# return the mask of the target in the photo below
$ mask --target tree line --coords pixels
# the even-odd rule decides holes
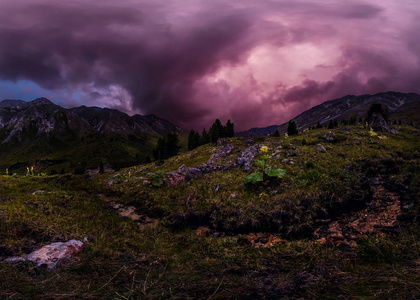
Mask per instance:
[[[201,135],[197,132],[193,130],[190,131],[188,137],[188,150],[192,150],[202,145],[209,143],[216,143],[219,138],[230,137],[234,137],[234,124],[229,119],[224,127],[220,120],[216,118],[216,120],[210,128],[208,133],[204,127]]]

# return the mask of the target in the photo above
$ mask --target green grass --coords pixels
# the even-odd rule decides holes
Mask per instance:
[[[419,133],[412,134],[413,129],[403,127],[398,135],[379,135],[387,138],[372,137],[362,127],[350,126],[351,134],[335,128],[337,142],[329,143],[319,138],[328,130],[314,130],[285,140],[281,138],[267,138],[259,142],[274,151],[277,144],[284,145],[279,158],[269,158],[271,167],[286,169],[287,173],[283,179],[264,185],[244,185],[244,179],[248,173],[239,168],[210,174],[172,186],[153,187],[143,182],[148,173],[160,170],[173,171],[183,164],[192,167],[206,162],[218,147],[206,145],[167,160],[161,167],[153,164],[130,167],[111,174],[99,174],[92,176],[65,175],[22,177],[0,176],[0,259],[28,253],[48,243],[73,239],[88,239],[84,250],[51,272],[30,263],[0,264],[0,298],[29,299],[33,298],[50,299],[264,299],[376,299],[420,297],[419,237],[420,227],[413,219],[419,214],[420,165],[418,147],[420,143]],[[359,209],[370,196],[368,178],[382,174],[387,189],[399,195],[403,205],[414,203],[402,216],[405,225],[400,234],[368,237],[360,242],[359,247],[351,250],[318,243],[311,235],[319,219],[334,219],[349,211]],[[109,201],[135,206],[138,213],[158,220],[153,223],[141,224],[120,216]],[[249,242],[250,235],[280,235],[285,241],[268,248],[257,248]],[[224,163],[234,162],[246,145],[241,138],[233,138],[228,141],[236,146],[233,154],[218,161]],[[109,186],[110,178],[118,173],[128,177]],[[199,235],[196,230],[200,225],[210,229],[210,236]],[[319,142],[327,148],[327,153],[317,153],[316,146]],[[298,146],[299,155],[290,157],[285,153]],[[294,164],[282,163],[284,158],[292,160]]]

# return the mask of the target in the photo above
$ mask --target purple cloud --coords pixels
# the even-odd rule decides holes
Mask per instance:
[[[396,5],[391,0],[378,4],[366,1],[332,4],[326,1],[204,1],[180,0],[158,1],[94,1],[80,0],[67,3],[43,0],[5,1],[0,2],[0,80],[11,82],[29,81],[61,98],[62,104],[74,105],[69,96],[74,95],[83,99],[85,105],[107,106],[120,109],[129,113],[154,113],[188,129],[207,127],[218,117],[225,121],[231,117],[238,130],[284,122],[306,109],[323,101],[349,94],[373,93],[389,90],[408,92],[420,92],[417,81],[420,43],[417,38],[419,27],[414,3]]]

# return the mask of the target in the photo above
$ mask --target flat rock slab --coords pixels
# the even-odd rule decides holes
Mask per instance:
[[[5,262],[31,261],[37,263],[37,266],[47,265],[48,269],[54,269],[59,261],[69,258],[83,249],[84,243],[80,241],[76,240],[72,240],[65,242],[58,242],[47,245],[27,255],[19,257],[11,257],[3,261]]]

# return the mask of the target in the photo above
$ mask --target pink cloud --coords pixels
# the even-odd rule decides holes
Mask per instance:
[[[201,1],[191,0],[95,1],[79,0],[66,3],[46,0],[16,1],[4,0],[0,5],[0,80],[14,82],[24,80],[34,82],[42,88],[62,95],[64,90],[71,91],[83,98],[86,105],[100,105],[117,108],[130,113],[154,113],[186,128],[200,129],[210,125],[215,118],[232,119],[238,129],[282,123],[318,103],[348,94],[374,93],[389,90],[408,92],[420,92],[417,80],[420,48],[417,36],[419,28],[416,3],[397,4],[389,0],[378,3],[366,0],[353,2],[305,1]]]

